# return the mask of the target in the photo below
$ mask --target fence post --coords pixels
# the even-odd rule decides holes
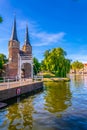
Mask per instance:
[[[35,81],[37,81],[37,76],[35,76]]]
[[[4,84],[5,82],[5,76],[4,78]]]
[[[7,88],[9,88],[10,87],[9,80],[8,78]]]
[[[20,87],[21,85],[21,77],[20,79]]]
[[[36,81],[36,76],[34,76],[34,80]]]
[[[16,83],[17,81],[17,75],[16,77]]]
[[[43,74],[42,76],[42,82],[43,80]]]

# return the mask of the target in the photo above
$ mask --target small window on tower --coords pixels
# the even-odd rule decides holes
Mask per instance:
[[[15,43],[13,43],[13,46],[15,46]]]

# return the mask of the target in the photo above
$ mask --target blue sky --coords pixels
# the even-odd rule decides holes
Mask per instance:
[[[13,22],[14,17],[14,13],[16,14],[17,26],[17,30],[18,38],[20,42],[20,46],[22,47],[24,43],[26,23],[28,24],[31,44],[33,48],[33,56],[37,57],[40,61],[43,59],[43,54],[45,50],[54,48],[55,47],[62,47],[67,53],[67,57],[70,59],[74,60],[78,60],[85,63],[87,62],[87,0],[0,0],[0,14],[3,18],[3,20],[4,20],[2,24],[0,24],[0,53],[5,53],[8,57],[8,41],[10,40]]]

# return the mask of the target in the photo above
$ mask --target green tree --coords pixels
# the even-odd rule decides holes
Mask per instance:
[[[84,67],[83,63],[78,61],[79,60],[75,61],[71,64],[71,68],[75,71],[76,74],[77,72],[78,71]]]
[[[0,17],[0,22],[1,24],[3,20],[1,16]]]
[[[46,70],[50,72],[55,74],[56,76],[61,77],[66,77],[66,75],[70,70],[70,60],[65,58],[66,54],[66,52],[61,48],[54,48],[54,49],[47,51],[45,51],[44,56],[44,60],[42,62],[41,66],[42,70]]]
[[[4,54],[0,54],[0,77],[3,71],[3,65],[8,61],[5,55]]]
[[[44,53],[44,57],[47,58],[49,56],[50,52],[50,50],[46,50]]]
[[[33,60],[33,70],[35,76],[40,70],[40,64],[37,58],[34,57]]]

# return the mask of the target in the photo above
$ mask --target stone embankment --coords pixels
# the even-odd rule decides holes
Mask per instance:
[[[43,78],[43,81],[48,82],[49,81],[50,82],[54,82],[52,81],[57,82],[61,82],[59,81],[67,82],[71,80],[68,78]]]
[[[36,82],[32,82],[28,84],[21,84],[21,86],[17,86],[19,85],[15,86],[15,84],[13,87],[13,85],[8,88],[7,87],[3,85],[3,90],[1,86],[0,87],[1,87],[0,92],[0,102],[1,102],[8,99],[18,96],[20,96],[22,94],[30,92],[35,91],[39,89],[42,89],[43,87],[43,82],[41,81],[34,81]]]

